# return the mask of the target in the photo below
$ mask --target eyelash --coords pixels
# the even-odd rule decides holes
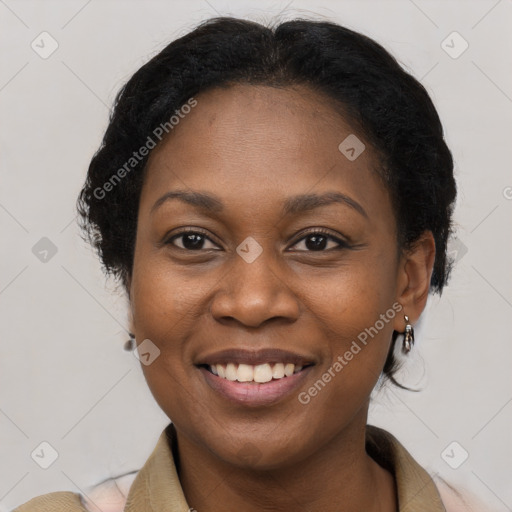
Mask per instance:
[[[337,243],[338,247],[316,251],[308,250],[301,250],[296,252],[328,252],[334,250],[346,249],[350,247],[348,243],[333,235],[328,231],[319,227],[318,229],[313,229],[302,234],[301,238],[297,239],[292,246],[294,246],[308,237],[312,235],[322,235]],[[212,243],[216,243],[208,236],[206,232],[199,228],[189,228],[173,235],[169,240],[165,242],[165,245],[171,245],[179,249],[189,252],[198,252],[206,250],[213,250],[211,249],[204,249],[192,250],[176,246],[173,241],[188,234],[195,234],[202,235]]]

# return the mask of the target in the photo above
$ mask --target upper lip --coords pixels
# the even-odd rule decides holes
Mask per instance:
[[[206,355],[198,359],[197,365],[208,365],[234,363],[253,365],[257,365],[267,363],[290,363],[303,366],[309,365],[314,363],[313,359],[294,352],[273,348],[253,350],[241,349],[227,349]]]

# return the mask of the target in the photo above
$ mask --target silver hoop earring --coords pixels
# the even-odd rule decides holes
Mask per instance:
[[[411,351],[412,347],[414,344],[414,331],[413,327],[409,322],[409,317],[406,315],[404,315],[404,319],[406,323],[404,334],[403,344],[402,348],[403,352],[407,354]]]

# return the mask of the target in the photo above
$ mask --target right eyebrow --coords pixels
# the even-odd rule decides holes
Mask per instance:
[[[199,192],[190,192],[182,190],[174,190],[166,193],[155,202],[151,209],[151,213],[153,213],[162,205],[166,202],[175,199],[177,199],[185,203],[210,212],[220,213],[223,209],[224,205],[218,197],[212,195]]]

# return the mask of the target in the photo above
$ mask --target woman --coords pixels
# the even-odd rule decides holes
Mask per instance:
[[[452,161],[435,108],[423,87],[373,40],[333,23],[296,20],[272,28],[233,18],[212,19],[171,44],[135,73],[119,94],[103,143],[94,157],[78,205],[84,228],[108,272],[122,280],[131,304],[132,328],[146,380],[157,402],[172,421],[161,436],[153,454],[139,472],[87,496],[67,492],[38,497],[16,510],[217,511],[426,511],[461,510],[461,502],[446,494],[390,433],[366,424],[370,394],[382,376],[395,385],[396,355],[413,350],[415,324],[424,309],[429,292],[441,292],[449,276],[446,249],[456,191]]]

